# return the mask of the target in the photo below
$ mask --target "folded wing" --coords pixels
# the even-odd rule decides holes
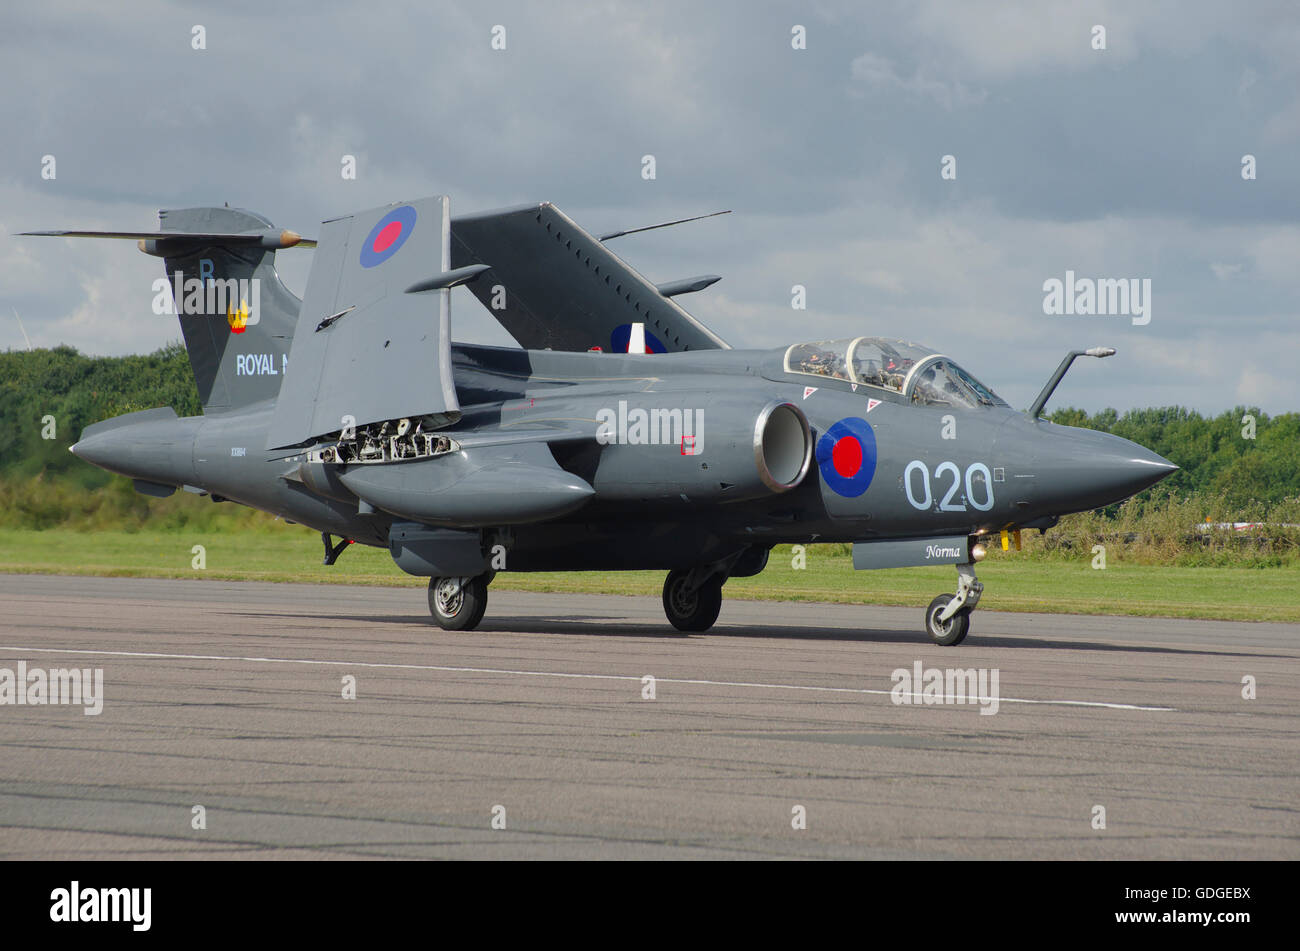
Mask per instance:
[[[468,287],[524,349],[626,351],[631,324],[644,323],[648,349],[657,352],[728,348],[727,344],[596,239],[548,202],[457,217],[451,221],[451,265],[457,268],[479,264],[491,268]]]
[[[269,436],[268,449],[302,445],[348,428],[394,419],[427,417],[431,426],[447,426],[460,418],[450,360],[449,287],[478,273],[449,274],[449,199],[440,196],[412,202],[383,206],[323,223]]]

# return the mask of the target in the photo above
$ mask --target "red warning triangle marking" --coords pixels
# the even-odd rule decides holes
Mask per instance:
[[[880,405],[881,401],[877,399],[870,399],[869,397],[867,404],[867,412],[870,413],[876,406]]]
[[[812,393],[816,392],[818,388],[814,387],[805,387],[803,395],[803,399],[807,399]]]

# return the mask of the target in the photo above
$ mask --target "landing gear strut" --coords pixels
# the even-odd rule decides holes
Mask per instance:
[[[472,577],[430,577],[428,592],[429,607],[435,622],[444,630],[459,631],[473,630],[483,618],[487,604],[488,574]]]
[[[353,541],[347,538],[340,538],[339,543],[333,543],[331,534],[327,532],[322,532],[321,535],[325,552],[323,564],[326,566],[332,566],[337,560],[339,556]]]
[[[703,632],[712,627],[720,612],[722,601],[722,586],[728,576],[711,565],[692,569],[676,569],[670,572],[664,584],[662,601],[667,618],[676,629],[685,632]]]
[[[934,642],[941,646],[955,646],[964,640],[969,630],[970,614],[978,603],[983,591],[983,584],[977,580],[973,564],[958,564],[957,568],[958,574],[958,586],[956,595],[944,594],[937,596],[930,604],[926,612],[925,629]]]

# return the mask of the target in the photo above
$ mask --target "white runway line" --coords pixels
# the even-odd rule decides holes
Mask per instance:
[[[642,675],[585,674],[581,673],[386,663],[215,655],[171,654],[165,653],[0,646],[0,650],[15,653],[67,654],[175,660],[199,660],[278,664],[286,664],[465,673],[641,682]],[[664,678],[656,676],[655,683],[838,693],[891,696],[892,690],[752,682],[741,682]],[[1176,708],[1093,701],[1026,699],[1000,697],[997,702],[1037,705],[1057,705],[1148,712],[1176,712]],[[920,700],[923,695],[913,692],[912,697]]]

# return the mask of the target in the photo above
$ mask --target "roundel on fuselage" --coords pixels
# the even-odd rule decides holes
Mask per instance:
[[[832,424],[818,440],[815,455],[823,480],[830,489],[840,496],[853,498],[862,495],[871,483],[877,465],[877,448],[873,430],[865,420],[857,417],[847,417]]]
[[[360,263],[365,268],[375,267],[392,257],[408,239],[416,222],[417,215],[414,207],[407,205],[393,210],[383,217],[373,228],[362,244],[360,255]]]

